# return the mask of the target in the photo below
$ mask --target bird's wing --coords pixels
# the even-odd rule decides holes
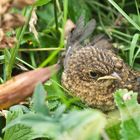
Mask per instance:
[[[94,19],[90,20],[85,26],[84,19],[84,18],[85,17],[81,16],[80,17],[76,24],[76,28],[71,32],[70,32],[68,36],[67,43],[66,52],[64,62],[64,67],[66,68],[68,60],[72,54],[78,50],[82,47],[84,46],[81,43],[92,33],[95,28],[96,24],[96,21]]]
[[[70,45],[72,48],[73,49],[77,49],[75,48],[79,47],[78,45],[77,47],[73,44],[78,44],[79,42],[79,44],[85,40],[93,31],[95,29],[96,23],[95,19],[90,20],[85,26],[84,19],[84,18],[82,15],[77,22],[76,24],[76,28],[71,32],[68,38],[67,44],[68,48]]]
[[[68,38],[68,45],[71,45],[72,43],[72,45],[79,40],[80,36],[83,34],[84,22],[84,17],[82,16],[81,15],[76,24],[76,28],[71,32]]]
[[[118,51],[119,50],[115,49],[109,39],[103,34],[98,34],[100,35],[95,36],[93,40],[93,42],[92,40],[88,46],[90,45],[91,46],[95,48],[98,48],[99,49],[112,51],[113,53],[117,53]]]
[[[74,53],[75,51],[82,47],[81,42],[82,42],[92,33],[95,28],[96,24],[96,21],[94,19],[90,20],[85,26],[84,19],[84,18],[85,17],[81,16],[80,17],[76,24],[76,28],[71,32],[69,33],[67,41],[67,48],[66,46],[67,55]]]
[[[83,30],[83,32],[81,36],[78,41],[81,42],[91,35],[96,26],[96,22],[95,19],[93,19],[88,22]]]
[[[109,40],[104,34],[100,34],[100,35],[95,36],[92,42],[91,43],[92,46],[99,49],[104,49],[111,50],[113,48],[112,43],[111,44]]]

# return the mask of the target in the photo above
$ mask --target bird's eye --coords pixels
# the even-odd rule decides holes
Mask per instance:
[[[91,70],[90,75],[92,78],[97,78],[98,74],[96,72],[92,72]]]

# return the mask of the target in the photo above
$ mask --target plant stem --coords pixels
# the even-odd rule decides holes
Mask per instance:
[[[57,9],[56,0],[53,0],[54,5],[53,3],[54,7],[54,11],[55,21],[56,27],[56,31],[58,31],[58,22],[57,13]]]
[[[23,14],[26,18],[27,16],[27,20],[24,26],[18,29],[17,30],[16,36],[17,40],[17,43],[16,43],[14,48],[11,49],[10,54],[10,59],[8,65],[6,65],[6,79],[10,79],[11,77],[12,70],[15,62],[18,50],[20,46],[21,41],[25,31],[30,19],[33,8],[34,7],[28,8],[30,7],[26,8],[25,8],[23,12]]]
[[[68,10],[67,12],[68,8],[68,0],[64,0],[64,5],[63,3],[64,8],[63,6],[64,11],[63,22],[63,29],[61,33],[61,36],[59,46],[58,48],[62,48],[64,45],[64,28],[67,18],[67,14]],[[41,63],[39,67],[43,67],[49,63],[59,52],[61,50],[57,50],[53,52],[46,60]]]

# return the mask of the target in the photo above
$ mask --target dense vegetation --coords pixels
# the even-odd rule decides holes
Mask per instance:
[[[105,34],[113,43],[114,47],[118,49],[118,53],[124,60],[127,63],[133,68],[137,70],[140,70],[140,23],[140,16],[139,12],[140,8],[140,3],[136,0],[132,1],[126,0],[108,0],[104,1],[100,0],[39,0],[32,6],[28,6],[21,11],[24,16],[26,17],[28,22],[24,25],[16,30],[16,36],[18,41],[12,49],[5,48],[0,50],[0,82],[1,84],[13,76],[25,71],[35,69],[39,67],[45,67],[56,63],[65,47],[64,34],[64,27],[65,23],[68,18],[75,22],[81,15],[85,16],[85,22],[88,22],[90,19],[95,18],[97,23],[96,29],[93,33],[93,36],[97,34]],[[61,71],[60,71],[43,85],[40,82],[36,87],[34,91],[33,97],[29,98],[23,105],[16,105],[0,112],[0,139],[5,140],[29,140],[34,139],[77,140],[97,140],[101,139],[108,140],[131,140],[140,139],[140,106],[137,102],[137,93],[130,91],[118,89],[114,95],[115,100],[118,110],[105,114],[98,110],[88,107],[78,99],[68,95],[66,90],[61,85]],[[29,31],[29,22],[33,10],[35,10],[38,19],[35,28],[36,30]],[[123,99],[124,95],[127,95],[128,99]]]

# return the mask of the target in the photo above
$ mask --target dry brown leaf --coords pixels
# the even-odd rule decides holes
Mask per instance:
[[[64,29],[64,33],[65,39],[67,39],[69,34],[72,30],[76,28],[76,26],[69,18],[66,22]]]
[[[2,27],[4,30],[8,30],[12,28],[15,28],[21,26],[25,23],[25,17],[24,17],[21,15],[19,14],[15,14],[7,13],[5,14],[4,14],[2,23]]]
[[[117,18],[114,23],[115,26],[121,26],[125,21],[125,19],[120,13],[117,17]]]
[[[8,108],[9,107],[14,104],[16,104],[28,97],[31,96],[35,87],[38,82],[44,82],[50,78],[52,74],[53,74],[59,70],[59,65],[57,64],[54,65],[49,67],[43,68],[38,69],[23,73],[16,76],[12,78],[12,79],[1,85],[0,86],[0,109]]]
[[[1,15],[7,12],[11,6],[9,2],[11,0],[0,0],[0,15]]]
[[[25,7],[26,6],[34,4],[35,0],[14,0],[12,4],[14,7],[20,8],[20,9]]]
[[[9,48],[13,47],[16,41],[16,40],[15,36],[10,36],[9,38],[6,34],[6,32],[10,30],[15,30],[13,29],[21,26],[24,25],[26,21],[25,17],[19,14],[14,13],[10,13],[11,8],[13,7],[22,8],[28,5],[34,4],[35,0],[0,0],[0,48],[4,48],[9,47]]]
[[[4,36],[4,32],[2,28],[0,28],[0,42],[3,40]]]
[[[37,41],[39,42],[38,35],[38,33],[35,26],[37,22],[37,17],[35,9],[35,7],[32,12],[32,13],[29,23],[29,31],[33,33]]]
[[[6,36],[2,28],[0,28],[0,48],[6,48],[7,47],[12,48],[16,42],[16,40],[17,42],[16,37],[12,37]]]
[[[2,40],[0,42],[0,48],[10,48],[14,47],[14,43],[15,44],[17,40],[16,41],[16,37],[10,37],[4,36]]]

